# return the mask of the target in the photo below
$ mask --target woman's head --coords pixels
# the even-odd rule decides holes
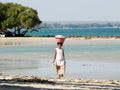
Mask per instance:
[[[63,43],[59,42],[58,41],[57,46],[61,48],[63,45]]]

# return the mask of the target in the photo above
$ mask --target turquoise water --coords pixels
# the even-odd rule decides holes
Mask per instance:
[[[66,77],[75,77],[84,78],[107,79],[111,79],[120,80],[120,40],[74,40],[76,39],[70,40],[69,39],[64,43],[64,47],[66,57],[67,65],[66,73]],[[27,43],[17,44],[4,45],[0,45],[0,73],[6,74],[25,75],[47,76],[51,77],[55,77],[56,75],[55,71],[55,67],[52,67],[51,63],[53,59],[54,49],[56,46],[56,44],[54,40],[49,41],[49,38],[48,40],[32,41],[32,43],[30,43],[31,41]],[[14,41],[18,43],[20,41]]]
[[[37,32],[28,33],[28,35],[31,34],[29,35],[36,36],[54,36],[58,34],[66,36],[120,36],[120,28],[95,28],[87,29],[89,28],[85,28],[83,29],[39,29],[39,31]]]

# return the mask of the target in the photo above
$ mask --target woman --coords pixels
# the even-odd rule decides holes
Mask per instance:
[[[64,77],[66,64],[64,52],[64,51],[63,47],[62,49],[63,43],[59,42],[57,44],[57,48],[55,50],[54,57],[54,61],[53,62],[56,66],[56,71],[59,79]]]

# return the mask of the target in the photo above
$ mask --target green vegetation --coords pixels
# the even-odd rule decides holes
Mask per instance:
[[[66,29],[72,29],[87,28],[120,28],[120,22],[99,22],[101,21],[95,22],[86,22],[88,21],[84,22],[80,21],[82,22],[73,21],[75,22],[43,22],[40,26],[40,28],[53,29],[57,29],[61,28]]]
[[[7,36],[25,36],[28,31],[35,27],[35,26],[40,24],[41,22],[38,16],[38,15],[37,11],[29,7],[25,7],[19,4],[9,3],[1,3],[0,1],[0,32],[1,34],[5,34]]]

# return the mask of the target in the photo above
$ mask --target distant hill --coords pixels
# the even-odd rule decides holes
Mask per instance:
[[[40,26],[39,28],[52,29],[52,28],[57,29],[62,28],[66,29],[70,29],[77,28],[75,29],[82,28],[120,28],[120,22],[43,22]]]

